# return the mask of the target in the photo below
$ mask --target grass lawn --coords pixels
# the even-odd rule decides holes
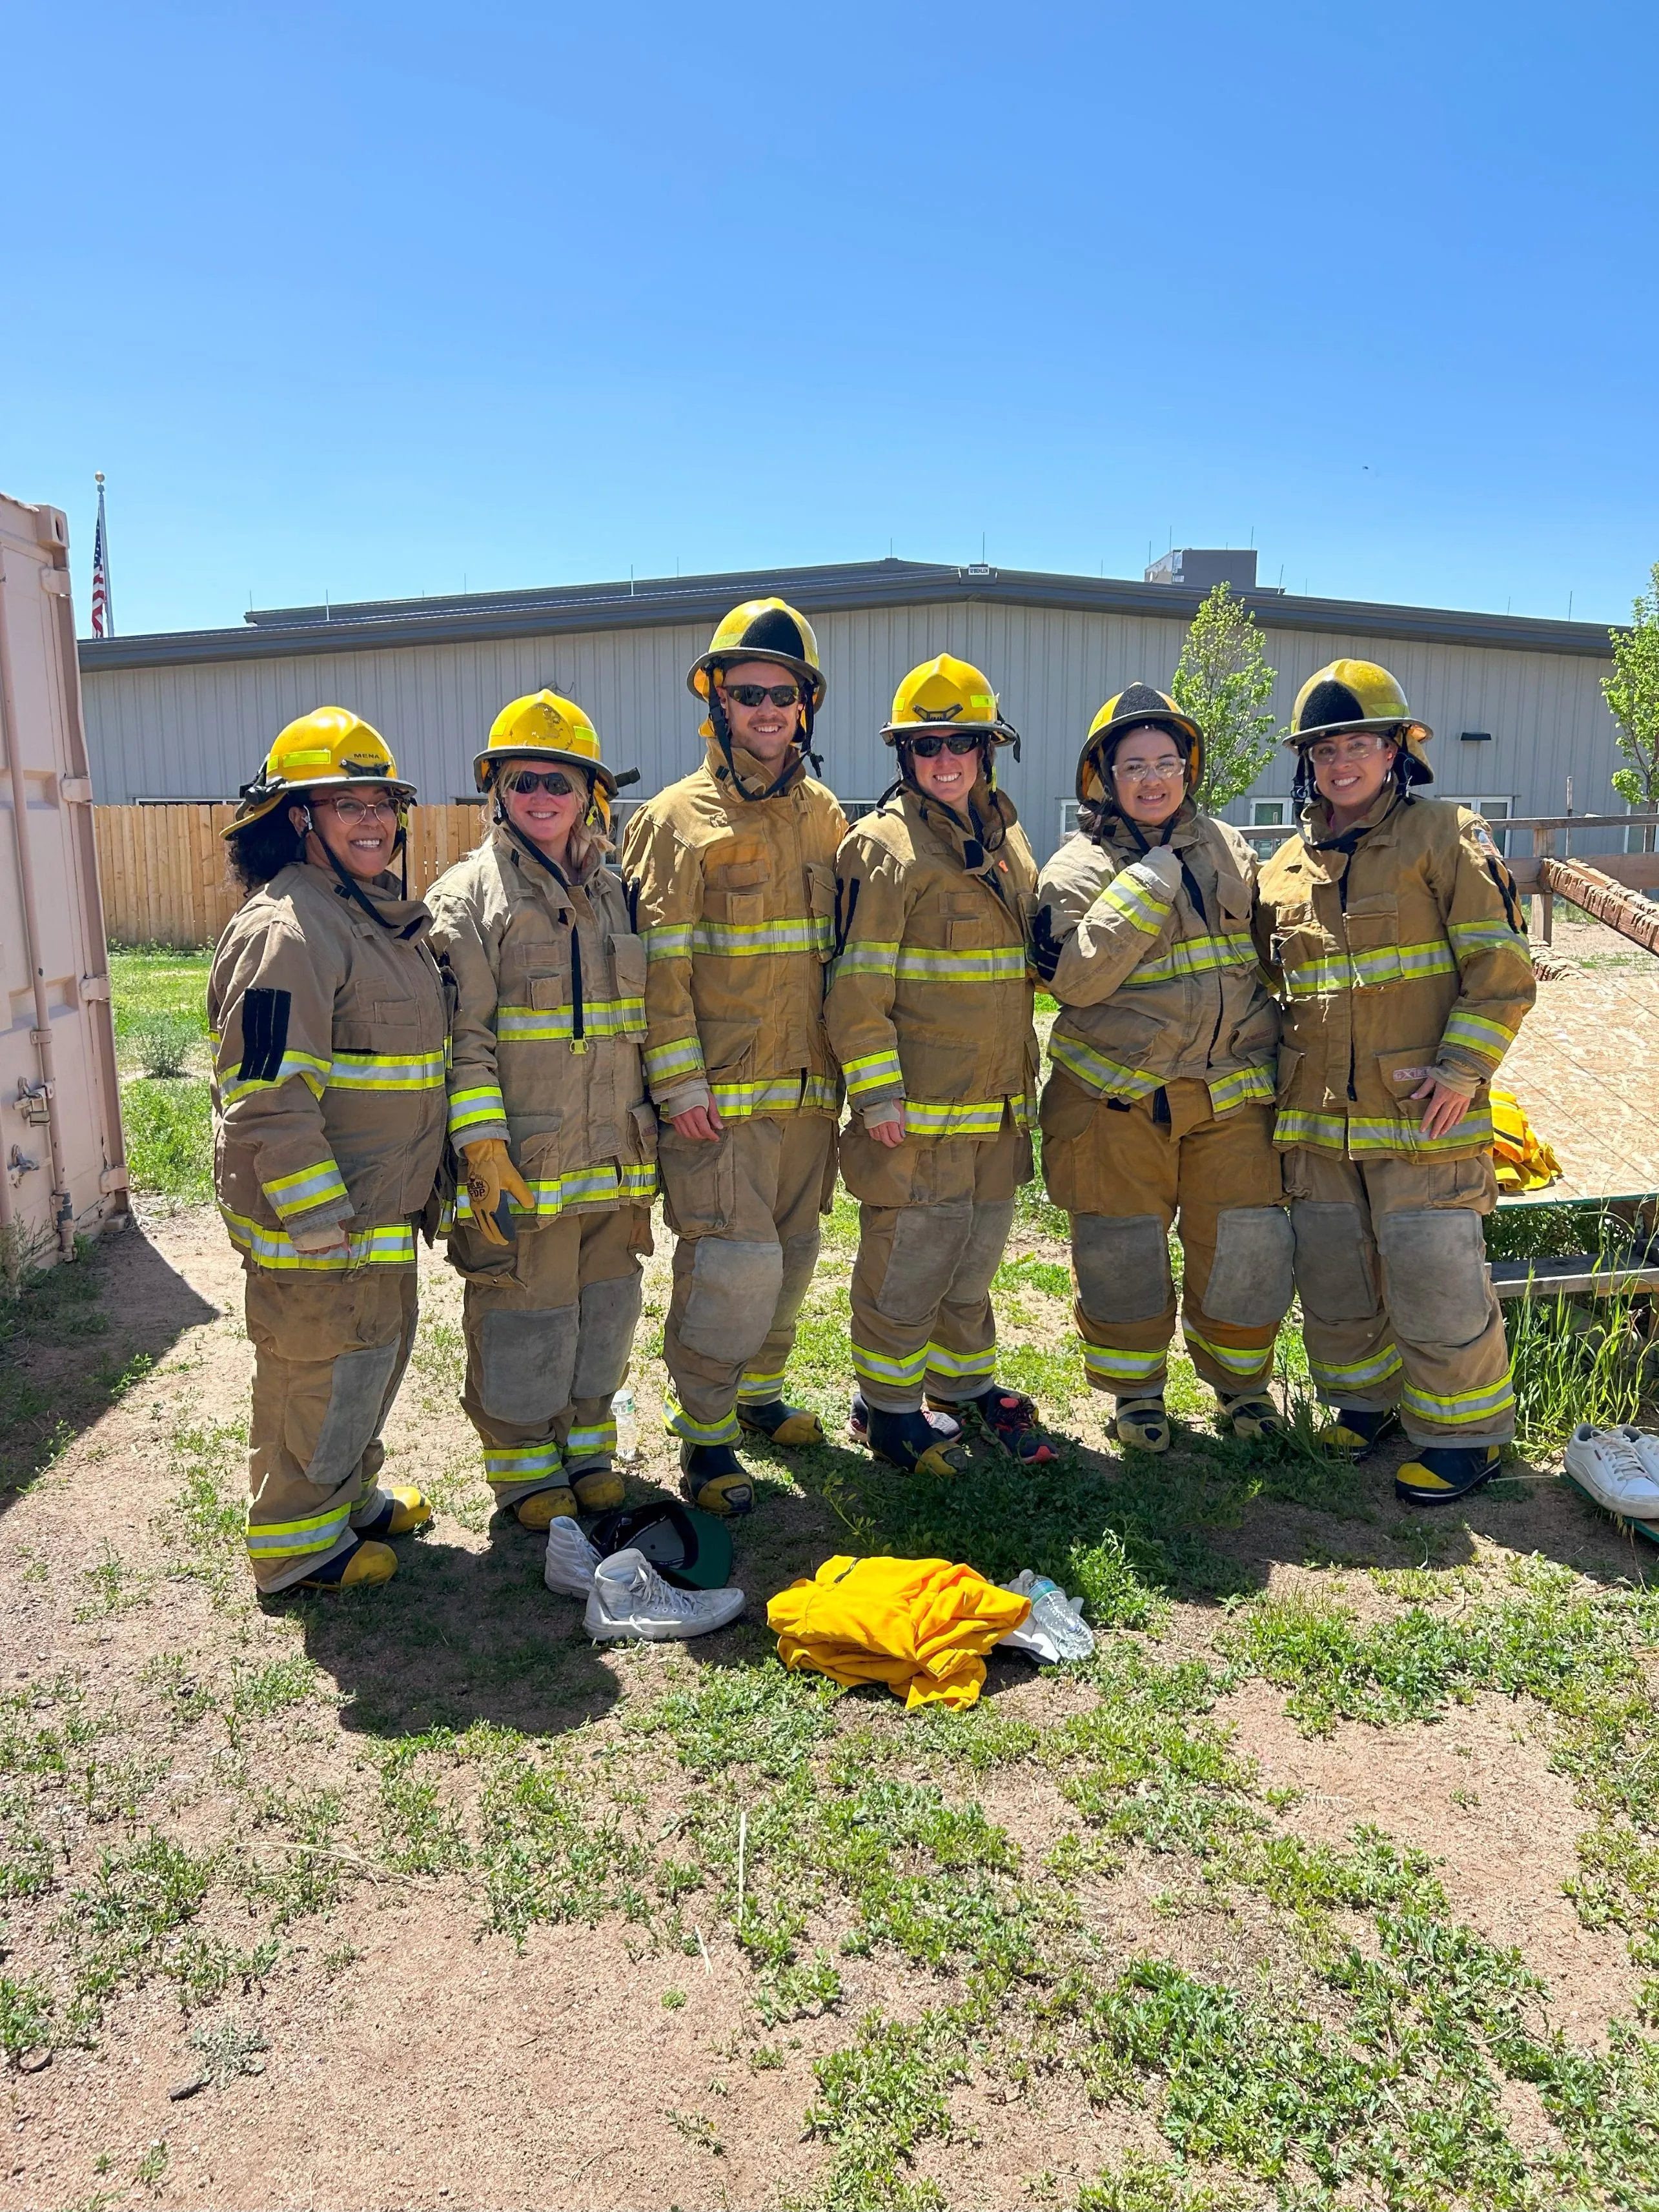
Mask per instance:
[[[200,1204],[211,1199],[211,1132],[205,996],[210,951],[161,947],[111,953],[112,998],[130,1174],[135,1194],[154,1204]]]
[[[422,1330],[386,1433],[388,1479],[420,1484],[437,1510],[383,1591],[257,1601],[240,1559],[247,1363],[233,1261],[207,1215],[180,1210],[6,1309],[0,1361],[42,1423],[103,1360],[108,1419],[77,1437],[83,1401],[0,1521],[0,2051],[12,2072],[16,2202],[669,2203],[867,2212],[1023,2206],[1069,2212],[1659,2212],[1659,1553],[1594,1512],[1555,1473],[1560,1436],[1589,1407],[1659,1419],[1644,1305],[1511,1311],[1528,1447],[1462,1510],[1417,1514],[1394,1502],[1391,1449],[1348,1468],[1315,1449],[1299,1337],[1282,1333],[1278,1377],[1297,1426],[1272,1447],[1219,1437],[1188,1361],[1172,1362],[1176,1445],[1161,1461],[1120,1449],[1080,1372],[1063,1229],[1033,1186],[995,1285],[1005,1373],[1039,1396],[1060,1457],[1026,1476],[982,1444],[953,1481],[906,1480],[847,1444],[847,1297],[858,1210],[840,1194],[802,1314],[791,1393],[821,1413],[827,1442],[793,1454],[746,1443],[758,1504],[734,1532],[745,1617],[687,1647],[596,1648],[541,1580],[539,1546],[491,1513],[459,1388],[459,1288],[442,1264],[423,1264]],[[1085,1667],[1049,1671],[997,1654],[975,1707],[906,1715],[889,1695],[782,1672],[764,1621],[766,1597],[838,1552],[963,1559],[997,1579],[1030,1565],[1084,1592],[1100,1646]],[[117,955],[117,1018],[137,1187],[179,1205],[205,1168],[200,1042],[181,1076],[145,1076],[145,1018],[191,1018],[206,958]],[[677,1466],[659,1425],[669,1238],[659,1228],[635,1366],[643,1454],[629,1496],[673,1488]],[[126,1356],[123,1315],[197,1299],[143,1367]]]

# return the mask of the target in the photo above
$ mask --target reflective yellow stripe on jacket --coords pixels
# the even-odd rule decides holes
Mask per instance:
[[[288,1237],[276,1234],[222,1205],[221,1210],[233,1243],[262,1267],[289,1271],[340,1272],[369,1264],[413,1266],[416,1258],[413,1228],[409,1223],[385,1225],[350,1236],[345,1253],[300,1252]]]
[[[401,1054],[337,1051],[326,1081],[329,1088],[386,1091],[417,1091],[443,1087],[446,1074],[445,1056],[441,1052]]]
[[[542,1009],[502,1004],[496,1011],[496,1035],[498,1044],[567,1039],[574,1036],[574,1010],[570,1006]],[[632,1034],[643,1035],[645,1025],[643,997],[583,1001],[583,1023],[585,1037],[607,1038]]]

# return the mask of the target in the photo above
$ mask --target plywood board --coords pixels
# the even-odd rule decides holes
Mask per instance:
[[[1550,1200],[1659,1191],[1659,961],[1601,926],[1562,925],[1553,951],[1566,972],[1539,984],[1537,1003],[1504,1062],[1499,1082],[1515,1093],[1563,1165],[1563,1178],[1538,1197]]]

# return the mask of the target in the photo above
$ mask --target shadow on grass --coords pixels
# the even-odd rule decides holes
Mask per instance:
[[[972,1443],[969,1470],[950,1480],[911,1476],[835,1443],[785,1455],[745,1439],[744,1455],[757,1478],[758,1510],[739,1535],[740,1581],[769,1594],[836,1553],[963,1559],[1000,1583],[1027,1565],[1085,1595],[1097,1625],[1146,1626],[1165,1596],[1225,1604],[1267,1588],[1276,1565],[1395,1568],[1468,1564],[1476,1557],[1475,1534],[1515,1547],[1536,1501],[1528,1483],[1509,1483],[1451,1511],[1427,1514],[1395,1501],[1392,1469],[1404,1446],[1354,1466],[1333,1462],[1294,1443],[1244,1443],[1176,1423],[1174,1447],[1164,1456],[1097,1452],[1055,1431],[1059,1460],[1027,1473],[981,1439]],[[772,1479],[775,1472],[799,1487],[796,1495]]]
[[[341,1724],[349,1733],[390,1738],[483,1721],[538,1735],[562,1733],[604,1716],[619,1696],[617,1680],[582,1632],[580,1604],[547,1591],[542,1578],[544,1540],[513,1525],[481,1553],[428,1537],[398,1541],[399,1572],[384,1589],[360,1594],[318,1593],[271,1601],[301,1620],[305,1650],[342,1692]]]
[[[64,1450],[166,1355],[190,1328],[216,1318],[217,1311],[167,1261],[135,1224],[81,1244],[74,1261],[54,1264],[25,1278],[15,1295],[0,1295],[0,1513],[4,1511]]]

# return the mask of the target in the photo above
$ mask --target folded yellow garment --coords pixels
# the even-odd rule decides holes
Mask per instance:
[[[1030,1601],[1001,1589],[971,1568],[944,1560],[836,1556],[826,1561],[811,1581],[798,1581],[770,1600],[767,1613],[787,1669],[816,1668],[846,1686],[883,1681],[912,1709],[936,1701],[960,1710],[975,1702],[985,1678],[984,1656],[1006,1632],[1024,1621]]]
[[[1547,1187],[1562,1175],[1561,1165],[1549,1144],[1540,1136],[1514,1093],[1494,1087],[1489,1094],[1494,1128],[1493,1158],[1499,1189],[1507,1193],[1528,1192]]]

